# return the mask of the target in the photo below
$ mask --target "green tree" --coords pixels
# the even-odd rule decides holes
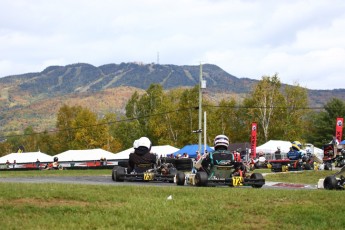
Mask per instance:
[[[179,122],[177,125],[177,129],[181,129],[178,139],[179,146],[183,146],[187,144],[198,143],[198,136],[192,133],[195,130],[197,130],[199,125],[198,120],[199,91],[199,87],[195,86],[194,88],[183,91],[177,106],[178,106],[178,112]]]
[[[297,140],[304,142],[303,137],[304,135],[307,118],[310,114],[310,110],[308,110],[308,98],[307,89],[300,87],[297,83],[292,86],[285,86],[282,91],[283,98],[279,106],[275,110],[275,112],[271,120],[270,136],[276,138],[274,139],[288,140],[292,141]]]
[[[336,98],[332,98],[324,107],[324,111],[317,112],[310,117],[310,124],[306,133],[306,138],[308,142],[312,143],[316,146],[321,147],[325,144],[329,143],[332,139],[335,134],[336,120],[337,117],[345,117],[345,102],[341,100]]]
[[[255,119],[260,127],[259,132],[262,132],[265,143],[269,139],[270,135],[269,135],[271,124],[271,120],[274,115],[277,111],[277,109],[283,100],[283,96],[280,91],[281,84],[279,78],[277,74],[276,74],[271,77],[269,76],[263,76],[261,81],[255,86],[253,91],[250,96],[245,102],[248,105],[252,105],[253,107],[250,112],[251,115],[255,115]]]
[[[55,155],[59,153],[58,150],[56,134],[52,133],[47,133],[49,132],[45,131],[44,132],[38,135],[38,148],[40,151],[49,155]]]

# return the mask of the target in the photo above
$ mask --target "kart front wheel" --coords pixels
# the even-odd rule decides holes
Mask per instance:
[[[337,187],[337,182],[338,184],[336,177],[334,176],[327,176],[324,181],[324,189],[331,190],[336,189]]]
[[[262,180],[264,179],[261,173],[253,173],[250,177],[251,179],[258,180]],[[252,187],[255,188],[260,188],[264,185],[262,184],[253,184]]]
[[[208,176],[206,172],[197,172],[195,176],[195,185],[198,186],[207,186],[208,178]]]

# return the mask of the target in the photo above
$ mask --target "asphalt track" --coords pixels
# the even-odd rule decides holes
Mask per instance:
[[[146,183],[148,182],[114,182],[110,175],[108,176],[71,176],[55,177],[57,176],[51,177],[18,177],[4,178],[0,178],[0,183],[51,183],[72,184],[100,185],[119,186],[125,185],[132,186],[177,186],[173,183],[152,182]],[[261,188],[266,189],[289,189],[310,190],[317,189],[317,185],[295,184],[279,182],[274,182],[266,181],[265,185]]]

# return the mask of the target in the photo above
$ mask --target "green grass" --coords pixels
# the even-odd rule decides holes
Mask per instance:
[[[143,186],[126,186],[126,182],[119,186],[108,185],[46,184],[0,183],[0,205],[1,229],[342,229],[345,224],[345,219],[338,215],[345,212],[345,205],[340,205],[345,202],[345,191],[311,190],[296,190],[237,188],[222,187],[202,188],[186,186],[159,187]],[[52,171],[0,171],[0,177],[78,176],[111,175],[111,169],[106,170],[74,170]],[[319,179],[335,173],[335,171],[305,171],[290,173],[271,173],[265,174],[265,180],[270,181],[311,184],[316,184]],[[168,195],[172,195],[173,200],[167,200]],[[256,172],[266,173],[268,172],[256,170]]]
[[[337,215],[345,212],[345,206],[339,204],[345,203],[345,197],[342,191],[312,190],[285,190],[217,187],[213,188],[181,187],[117,186],[106,186],[59,184],[32,184],[0,183],[0,212],[2,229],[279,229],[342,229],[345,224],[345,219]],[[168,195],[172,195],[173,200],[167,200]]]
[[[317,184],[319,180],[324,178],[327,176],[334,174],[337,171],[326,171],[328,170],[316,171],[311,170],[309,171],[303,171],[284,173],[273,173],[265,174],[264,178],[268,181],[285,182],[291,183],[312,184]]]
[[[98,170],[90,169],[86,169],[84,170],[39,170],[19,171],[10,171],[12,170],[4,171],[0,171],[0,177],[26,177],[57,176],[94,176],[111,175],[112,170],[110,169],[96,169]]]

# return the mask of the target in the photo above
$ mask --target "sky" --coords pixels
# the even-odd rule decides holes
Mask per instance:
[[[345,1],[340,0],[169,0],[8,0],[0,0],[0,77],[33,72],[40,72],[50,65],[67,65],[77,63],[88,63],[95,66],[113,63],[132,62],[184,65],[214,64],[238,78],[262,79],[262,76],[272,76],[277,73],[282,83],[301,86],[310,89],[332,89],[345,88],[344,80],[345,72]]]

